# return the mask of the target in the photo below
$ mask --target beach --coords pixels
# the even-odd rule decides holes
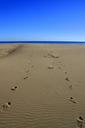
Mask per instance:
[[[84,100],[85,94],[85,45],[57,44],[0,44],[0,105],[10,101],[11,103],[11,107],[7,110],[0,112],[0,128],[75,128],[76,126],[76,118],[81,115],[84,119],[85,117],[85,98]],[[12,87],[17,86],[16,90]],[[73,100],[69,100],[70,98],[72,96]]]

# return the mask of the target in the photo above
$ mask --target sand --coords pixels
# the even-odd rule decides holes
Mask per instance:
[[[0,114],[0,128],[55,128],[69,128],[76,127],[76,118],[79,116],[83,116],[84,119],[85,117],[85,98],[84,100],[85,94],[85,45],[67,45],[61,44],[63,45],[53,44],[27,44],[20,45],[18,44],[8,44],[4,45],[0,45],[0,105],[4,104],[10,101],[11,102],[11,106],[8,110],[3,110]],[[74,98],[70,100],[69,101],[70,97]],[[15,86],[17,86],[16,90]]]

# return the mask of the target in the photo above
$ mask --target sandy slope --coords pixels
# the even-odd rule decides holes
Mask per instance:
[[[80,115],[81,113],[85,118],[85,99],[84,101],[85,93],[85,45],[41,45],[37,44],[35,45],[32,44],[28,45],[23,45],[22,47],[18,45],[0,45],[0,104],[10,101],[12,102],[12,106],[8,112],[9,113],[7,113],[3,115],[3,111],[0,117],[1,125],[0,127],[13,128],[17,126],[21,128],[25,127],[32,128],[38,127],[45,128],[49,127],[50,128],[56,128],[56,126],[59,128],[67,128],[74,127],[76,124],[76,117]],[[18,87],[15,92],[12,92],[11,87],[15,85]],[[68,99],[72,96],[76,102],[76,104],[75,104]],[[21,120],[23,122],[24,119],[25,123],[20,124]],[[9,117],[9,120],[6,118]],[[25,114],[23,117],[23,113]],[[28,112],[28,116],[26,115]],[[1,122],[5,122],[4,124]],[[12,122],[14,121],[15,123]]]

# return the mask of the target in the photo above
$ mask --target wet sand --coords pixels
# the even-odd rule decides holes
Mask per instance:
[[[84,101],[85,93],[85,45],[64,45],[52,44],[54,45],[49,44],[43,45],[45,44],[38,44],[12,45],[8,44],[10,45],[0,45],[0,105],[1,105],[10,101],[12,106],[8,109],[1,112],[0,113],[0,128],[57,128],[75,128],[76,126],[76,118],[81,115],[82,115],[85,120],[85,99]],[[17,87],[15,90],[15,86]]]

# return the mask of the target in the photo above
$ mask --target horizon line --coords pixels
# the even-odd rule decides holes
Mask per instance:
[[[62,43],[60,44],[64,43],[66,44],[73,43],[71,44],[80,43],[84,44],[85,42],[85,41],[31,41],[33,40],[29,41],[28,40],[26,41],[27,40],[20,41],[18,40],[14,41],[10,41],[6,40],[8,41],[0,41],[0,43],[12,43],[10,44],[15,43],[30,43],[28,44],[33,43],[46,43],[44,44],[49,43],[50,43],[54,44],[52,43],[57,44],[59,44]]]

